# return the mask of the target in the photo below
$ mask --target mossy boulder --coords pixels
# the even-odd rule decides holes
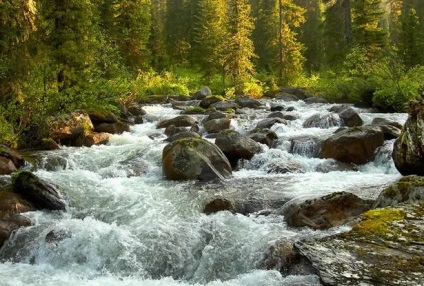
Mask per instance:
[[[374,208],[380,208],[389,206],[393,206],[399,203],[406,202],[417,202],[424,201],[424,177],[415,176],[415,175],[404,177],[399,180],[399,181],[383,190],[380,194],[375,203]]]
[[[228,160],[219,148],[214,144],[202,138],[183,138],[175,141],[167,145],[163,150],[162,156],[163,172],[167,179],[176,180],[194,180],[196,179],[204,181],[220,178],[222,179],[231,177],[232,170]]]
[[[27,171],[20,171],[22,172],[15,173],[12,177],[12,183],[13,191],[22,196],[26,200],[32,203],[37,209],[60,210],[66,210],[67,205],[64,199],[61,194],[57,191],[55,187],[47,182],[39,178],[31,172]]]
[[[310,261],[320,277],[323,285],[422,285],[424,274],[424,202],[409,204],[399,204],[394,207],[372,210],[364,213],[359,222],[353,226],[352,231],[324,238],[297,242],[296,247],[300,254]]]
[[[414,101],[409,103],[409,116],[403,128],[399,137],[395,142],[392,155],[394,163],[398,171],[403,175],[415,175],[424,176],[424,101]]]
[[[332,227],[339,226],[351,221],[371,208],[373,201],[362,199],[350,193],[344,192],[337,192],[326,196],[298,203],[292,203],[284,208],[284,217],[289,226],[296,227],[302,227],[307,226],[314,229],[327,229]]]
[[[332,158],[341,162],[357,164],[364,164],[371,161],[373,159],[375,150],[384,143],[384,134],[380,128],[373,126],[361,126],[359,127],[354,127],[346,129],[336,133],[327,139],[322,144],[320,154],[320,158]]]
[[[60,144],[65,145],[73,146],[76,140],[80,140],[80,138],[83,138],[85,134],[94,130],[93,124],[90,118],[86,112],[78,110],[71,113],[49,118],[47,121],[47,124],[49,132],[49,137]]]

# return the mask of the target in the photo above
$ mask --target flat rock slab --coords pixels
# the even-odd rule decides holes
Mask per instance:
[[[364,214],[361,221],[352,228],[349,232],[317,240],[296,242],[296,247],[302,255],[309,259],[321,278],[321,282],[326,285],[423,285],[424,269],[424,202],[412,204],[402,204],[392,208],[388,208],[372,210]]]

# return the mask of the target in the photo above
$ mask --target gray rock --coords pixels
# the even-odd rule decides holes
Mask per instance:
[[[223,130],[229,129],[231,124],[231,120],[227,118],[221,118],[219,119],[215,119],[209,120],[204,123],[205,130],[209,133],[217,133]]]
[[[361,126],[363,125],[363,121],[359,115],[353,108],[350,107],[345,109],[339,113],[340,118],[343,120],[345,126],[350,127]]]
[[[283,119],[279,118],[265,118],[257,123],[256,128],[260,129],[267,128],[271,128],[273,125],[278,123],[283,124],[287,124],[287,121]]]
[[[243,97],[238,97],[235,99],[235,103],[241,107],[252,108],[257,108],[261,106],[262,105],[259,101],[246,96],[241,96]]]
[[[173,125],[176,127],[188,127],[197,124],[197,120],[194,118],[190,116],[186,115],[181,115],[174,118],[162,121],[157,124],[157,128],[165,128],[171,125]]]
[[[315,114],[308,118],[304,121],[303,126],[305,128],[318,128],[325,129],[333,127],[342,126],[343,122],[338,114],[332,113],[328,113],[326,114]]]
[[[320,103],[325,104],[329,102],[325,99],[317,96],[312,96],[314,97],[309,97],[302,100],[307,104],[308,104]]]
[[[206,98],[208,96],[212,95],[212,93],[211,89],[207,86],[204,86],[201,88],[192,95],[192,99],[198,100],[202,100]]]

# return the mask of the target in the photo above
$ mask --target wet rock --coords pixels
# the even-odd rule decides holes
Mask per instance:
[[[22,198],[23,197],[18,194],[10,191],[0,191],[0,212],[3,213],[21,213],[36,210],[35,206],[30,202]]]
[[[285,93],[283,92],[284,93],[280,93],[276,95],[276,99],[285,101],[289,102],[290,101],[299,101],[300,99],[298,97],[294,95],[289,93]]]
[[[303,173],[302,168],[299,164],[293,162],[289,162],[281,159],[282,160],[274,160],[268,164],[264,166],[264,168],[267,172],[269,174],[271,173],[276,174],[297,173]]]
[[[342,121],[339,115],[334,113],[328,113],[326,114],[315,114],[308,118],[307,118],[303,124],[303,128],[318,128],[325,129],[338,126],[342,126]]]
[[[289,152],[293,154],[296,154],[310,158],[315,158],[319,157],[321,144],[321,140],[317,138],[308,136],[299,136],[301,137],[296,137],[291,139],[290,142],[290,147]]]
[[[259,107],[262,105],[259,101],[246,96],[240,96],[242,97],[238,97],[235,99],[235,103],[239,106],[243,108],[243,107],[250,108],[254,109]]]
[[[46,234],[45,239],[46,243],[51,244],[57,245],[59,242],[65,240],[63,239],[71,238],[72,236],[71,232],[68,230],[64,229],[60,229],[58,230],[53,230]]]
[[[95,129],[94,130],[98,133],[104,133],[117,134],[121,134],[124,132],[129,132],[130,130],[129,124],[122,122],[119,121],[115,123],[102,123],[95,125]]]
[[[420,202],[424,202],[424,177],[415,176],[414,174],[410,176],[404,177],[394,184],[388,187],[381,192],[374,205],[374,208],[381,208],[389,206],[394,206],[399,203],[406,202],[411,203]]]
[[[146,115],[146,111],[142,108],[142,106],[137,103],[130,103],[127,107],[127,111],[133,116],[142,116]]]
[[[181,114],[204,114],[205,112],[206,111],[202,108],[198,106],[190,106],[188,107],[181,112]]]
[[[269,118],[279,118],[283,119],[284,115],[283,113],[279,111],[276,111],[271,113],[266,117]]]
[[[5,146],[1,145],[0,146],[0,157],[2,157],[10,160],[16,168],[17,169],[24,167],[27,164],[21,155],[20,155],[15,151]]]
[[[332,158],[345,163],[364,164],[372,160],[376,149],[384,144],[384,135],[380,128],[371,126],[362,126],[360,127],[352,127],[336,133],[322,143],[320,157],[323,158]]]
[[[50,184],[34,175],[28,171],[20,171],[22,172],[15,173],[12,178],[12,184],[14,192],[22,196],[26,200],[30,202],[39,209],[58,210],[66,210],[67,205],[61,194]]]
[[[10,174],[16,171],[17,171],[16,167],[10,159],[4,157],[0,157],[0,175],[5,175]]]
[[[424,203],[402,204],[395,207],[367,211],[362,217],[360,222],[353,226],[352,231],[320,239],[296,242],[296,247],[301,255],[310,261],[320,277],[322,284],[327,285],[422,285],[422,278],[424,274],[424,235]]]
[[[375,125],[380,126],[389,125],[397,128],[398,129],[402,129],[403,125],[401,123],[393,121],[387,120],[389,119],[381,118],[378,117],[373,119],[371,125]]]
[[[336,171],[358,171],[358,167],[354,164],[341,162],[340,161],[332,160],[328,160],[316,166],[316,171],[319,172],[326,173]]]
[[[230,110],[235,110],[239,107],[238,106],[235,102],[231,101],[221,101],[216,103],[215,103],[211,105],[211,107],[216,109],[216,110],[228,112]]]
[[[289,241],[281,240],[275,243],[268,248],[265,252],[265,257],[260,263],[259,269],[276,270],[280,272],[284,277],[290,275],[305,275],[316,274],[316,272],[312,265],[307,258],[301,255],[295,248],[293,243]]]
[[[174,118],[162,121],[157,124],[157,128],[165,128],[171,125],[173,125],[176,127],[186,127],[191,126],[197,124],[197,120],[194,118],[190,116],[186,115],[181,115]]]
[[[279,123],[280,124],[287,124],[287,121],[283,119],[275,117],[273,118],[267,118],[262,120],[257,123],[256,128],[261,129],[266,128],[270,128],[275,124]]]
[[[204,122],[211,120],[216,119],[228,118],[229,119],[233,117],[233,116],[227,113],[222,112],[218,111],[215,111],[211,113],[205,118]]]
[[[109,143],[110,133],[104,133],[106,132],[101,133],[95,132],[89,132],[89,133],[84,136],[84,137],[77,140],[76,141],[74,145],[77,146],[83,146],[90,147],[94,145],[103,145]]]
[[[195,137],[200,138],[201,136],[197,133],[189,131],[184,131],[172,135],[166,139],[164,140],[168,142],[173,142],[180,139],[186,138],[190,138]]]
[[[1,248],[6,240],[9,239],[10,235],[16,230],[22,227],[30,226],[32,224],[31,223],[30,219],[26,217],[19,214],[13,213],[8,212],[4,213],[0,211],[0,248]]]
[[[185,101],[187,100],[180,101],[174,100],[170,100],[172,108],[178,110],[184,110],[182,111],[192,108],[199,108],[203,110],[204,109],[198,106],[198,101]]]
[[[329,102],[325,99],[317,96],[311,96],[313,97],[309,97],[302,100],[307,104],[311,104],[320,103],[325,104]]]
[[[56,117],[52,117],[47,120],[47,124],[49,132],[49,137],[55,141],[65,145],[73,145],[73,142],[81,137],[83,137],[85,132],[93,131],[94,127],[92,122],[88,114],[82,111],[74,111],[73,113],[61,115]]]
[[[200,103],[199,102],[199,106],[205,109],[208,109],[212,104],[220,102],[224,100],[223,97],[219,96],[207,96],[206,98],[202,99]]]
[[[222,118],[218,119],[214,119],[208,120],[204,123],[204,127],[207,132],[210,133],[217,133],[223,130],[228,129],[229,129],[231,124],[231,120],[227,118]]]
[[[184,132],[189,131],[186,128],[182,127],[175,127],[174,125],[170,125],[166,127],[164,133],[169,137],[176,134],[182,132]]]
[[[285,110],[285,106],[281,105],[273,105],[275,104],[271,105],[270,109],[272,112],[279,111],[283,111]]]
[[[204,86],[201,88],[192,95],[191,98],[197,100],[202,100],[211,95],[212,95],[212,93],[211,89],[207,86]]]
[[[379,126],[384,134],[385,141],[386,140],[390,140],[395,139],[399,137],[401,133],[401,129],[398,128],[394,126],[390,125],[382,125],[380,126]]]
[[[342,104],[340,105],[336,105],[332,106],[329,110],[330,112],[339,113],[340,113],[346,109],[351,108],[351,105],[346,104]]]
[[[321,230],[345,224],[350,221],[351,221],[370,209],[374,201],[364,200],[350,193],[344,192],[338,192],[319,198],[298,203],[292,203],[288,206],[284,208],[283,213],[287,224],[292,227],[302,227],[307,226],[312,228]]]
[[[361,126],[363,125],[363,121],[359,115],[353,108],[350,107],[345,109],[339,113],[340,118],[343,120],[345,126],[350,127]]]
[[[224,198],[217,198],[213,200],[205,205],[203,212],[206,214],[210,214],[218,212],[228,210],[226,211],[234,212],[234,207],[232,203],[228,200]]]
[[[210,180],[217,178],[227,178],[231,176],[232,170],[229,161],[218,147],[214,144],[204,139],[198,138],[185,138],[173,142],[165,146],[162,155],[163,172],[167,179],[175,180],[198,179],[203,181]]]
[[[259,143],[264,144],[271,148],[273,147],[275,142],[278,138],[277,134],[273,131],[270,129],[267,128],[263,129],[255,129],[250,133],[249,138],[250,138]]]
[[[294,111],[297,109],[295,107],[291,106],[287,108],[286,111],[289,112]]]
[[[92,110],[92,109],[86,111],[91,120],[94,125],[102,123],[115,123],[119,121],[118,119],[112,112],[104,110]]]
[[[219,133],[216,139],[215,143],[222,151],[227,157],[234,167],[239,159],[251,159],[255,154],[260,152],[261,148],[259,144],[253,140],[248,137],[237,132],[232,130],[226,130]]]
[[[415,101],[409,103],[409,115],[407,120],[398,139],[395,142],[393,152],[393,160],[398,171],[403,175],[414,175],[424,176],[424,101]]]
[[[144,120],[142,116],[134,116],[133,121],[134,119],[134,124],[143,124],[144,122]]]

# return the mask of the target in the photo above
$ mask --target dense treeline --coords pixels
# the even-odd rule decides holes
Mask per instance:
[[[349,101],[390,111],[402,111],[407,100],[422,97],[424,92],[424,1],[419,0],[69,0],[6,0],[0,2],[0,136],[3,143],[14,145],[47,116],[79,108],[99,107],[115,111],[116,102],[147,99],[152,94],[186,94],[206,83],[213,91],[229,97],[243,93],[258,97],[283,85],[294,85],[306,87],[333,100]]]

